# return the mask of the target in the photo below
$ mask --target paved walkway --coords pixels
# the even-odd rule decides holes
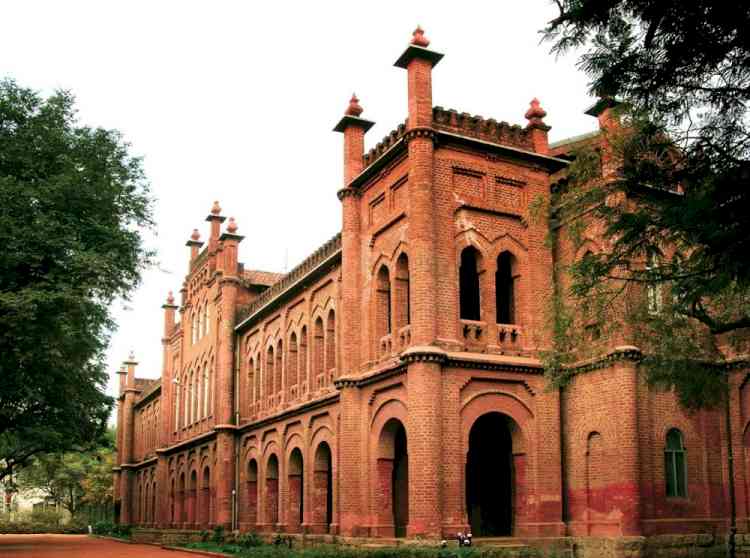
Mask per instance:
[[[9,558],[112,558],[196,558],[196,554],[184,552],[165,550],[156,546],[135,544],[128,544],[109,540],[90,537],[86,535],[0,535],[0,557]]]

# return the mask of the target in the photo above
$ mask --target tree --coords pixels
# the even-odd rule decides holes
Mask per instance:
[[[640,312],[638,326],[643,343],[650,348],[649,379],[677,389],[682,401],[689,406],[717,403],[726,377],[718,367],[706,366],[728,342],[739,343],[750,324],[750,190],[750,139],[747,106],[750,95],[750,10],[747,5],[696,0],[556,0],[560,13],[543,32],[557,54],[582,48],[579,66],[588,74],[592,93],[611,104],[618,98],[620,123],[604,133],[618,169],[612,176],[596,177],[591,168],[601,166],[594,152],[579,152],[557,201],[559,207],[586,204],[594,209],[593,216],[602,221],[609,250],[586,256],[572,266],[572,293],[579,303],[598,295],[611,303],[615,294],[645,290],[663,300],[663,312]]]
[[[144,246],[141,230],[152,225],[150,196],[139,159],[129,154],[129,146],[116,131],[82,126],[77,122],[73,95],[61,90],[46,99],[8,79],[0,81],[0,277],[0,480],[41,452],[56,452],[96,444],[104,431],[113,400],[103,392],[107,377],[103,354],[114,326],[108,306],[118,297],[126,298],[139,282],[141,273],[152,255]]]
[[[113,449],[114,437],[112,431],[108,431],[104,438],[105,445],[85,452],[50,453],[36,454],[17,476],[17,482],[19,490],[38,490],[70,512],[73,517],[85,506],[101,508],[112,503],[112,468],[114,460]]]

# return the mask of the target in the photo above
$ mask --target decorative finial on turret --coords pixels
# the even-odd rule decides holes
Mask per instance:
[[[545,110],[541,107],[538,99],[534,98],[530,103],[530,108],[526,111],[525,116],[526,119],[529,120],[529,126],[534,125],[544,125],[543,119],[547,114]]]
[[[227,232],[231,234],[235,234],[238,229],[238,227],[235,221],[234,217],[230,217],[226,228]]]
[[[135,357],[134,350],[131,349],[128,356],[129,361],[135,361]]]
[[[216,215],[220,215],[221,211],[221,208],[218,201],[214,201],[213,205],[211,209],[211,214]]]
[[[348,106],[345,112],[345,115],[350,116],[358,117],[362,114],[363,110],[355,93],[353,93]]]
[[[190,237],[191,240],[196,241],[196,242],[200,240],[200,233],[198,229],[196,228],[197,229],[193,229],[193,231]]]
[[[167,304],[171,306],[174,305],[175,300],[173,294],[174,293],[170,290],[168,293],[167,299],[166,300]]]
[[[411,41],[411,44],[425,48],[429,46],[430,42],[424,35],[424,31],[419,24],[413,33],[413,37]]]

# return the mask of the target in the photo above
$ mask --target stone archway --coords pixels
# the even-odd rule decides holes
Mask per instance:
[[[258,521],[257,513],[258,507],[258,465],[255,458],[251,458],[248,462],[247,467],[247,474],[245,486],[245,499],[244,504],[241,509],[241,523],[245,523],[247,528],[254,527]]]
[[[401,537],[405,536],[409,519],[408,478],[408,458],[406,430],[402,422],[395,418],[391,418],[383,425],[378,444],[377,473],[377,482],[378,506],[381,526],[392,526],[392,536]]]
[[[514,420],[507,415],[492,411],[479,416],[472,425],[469,434],[465,476],[466,509],[471,530],[474,536],[512,536],[515,516],[516,469],[513,453],[513,431],[518,428]]]

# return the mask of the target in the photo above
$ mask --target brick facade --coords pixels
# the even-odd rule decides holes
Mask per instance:
[[[160,381],[137,380],[132,356],[121,369],[115,490],[120,522],[162,528],[203,529],[216,524],[247,530],[342,534],[350,536],[447,536],[470,527],[476,536],[622,536],[724,532],[728,521],[727,423],[721,411],[685,412],[672,393],[651,392],[638,376],[638,349],[630,345],[627,330],[598,341],[599,356],[563,390],[548,389],[538,354],[551,345],[545,322],[547,303],[556,282],[566,284],[557,271],[579,255],[567,240],[547,243],[548,222],[530,216],[533,199],[549,200],[551,186],[574,145],[602,141],[599,134],[548,145],[544,111],[534,99],[524,128],[432,106],[431,73],[441,59],[419,31],[396,64],[407,73],[408,119],[366,154],[363,137],[370,127],[355,96],[335,130],[344,134],[344,185],[338,192],[343,214],[342,231],[286,275],[249,270],[238,260],[241,237],[232,218],[227,225],[217,202],[207,217],[211,229],[205,245],[196,229],[189,240],[190,262],[178,305],[171,293],[164,306],[163,367]],[[750,391],[740,368],[733,379],[730,421],[735,458],[735,490],[741,531],[746,529],[748,512]],[[666,495],[665,439],[672,428],[682,435],[685,495]],[[591,246],[601,244],[601,233],[594,222],[587,228]]]

